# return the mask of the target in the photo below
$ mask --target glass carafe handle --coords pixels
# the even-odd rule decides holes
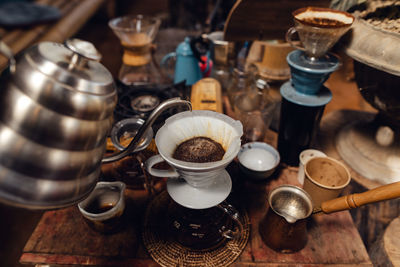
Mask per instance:
[[[175,67],[171,68],[174,70],[172,71],[169,70],[169,66],[173,64],[169,62],[173,62],[174,65],[176,61],[176,52],[172,52],[170,53],[169,53],[162,58],[160,65],[166,72],[167,76],[172,80],[174,79],[173,74],[172,76],[171,72],[174,73],[174,71]]]
[[[297,42],[293,40],[293,36],[297,31],[295,27],[291,27],[286,33],[285,38],[286,40],[292,47],[300,50],[305,51],[305,48],[300,46],[295,43]]]
[[[239,212],[230,204],[225,201],[216,206],[220,209],[230,217],[237,226],[238,226],[236,230],[234,231],[230,229],[223,229],[226,227],[223,227],[220,231],[222,235],[223,236],[228,239],[234,239],[240,237],[243,231],[243,225],[239,218]]]

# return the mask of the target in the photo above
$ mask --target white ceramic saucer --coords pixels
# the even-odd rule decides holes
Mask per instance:
[[[179,204],[185,207],[193,209],[204,209],[208,208],[213,207],[219,204],[227,198],[232,188],[232,184],[230,176],[226,170],[223,170],[218,178],[209,187],[203,188],[196,188],[189,185],[185,180],[181,179],[177,179],[169,178],[167,181],[167,190],[172,199]]]

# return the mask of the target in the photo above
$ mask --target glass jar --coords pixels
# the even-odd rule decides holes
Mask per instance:
[[[231,69],[229,66],[219,65],[214,64],[213,69],[212,67],[211,77],[216,79],[216,80],[220,82],[222,91],[223,93],[227,92],[227,89],[229,85],[231,73]]]
[[[269,84],[264,80],[257,78],[254,83],[253,83],[243,91],[237,93],[234,98],[234,108],[235,116],[243,125],[243,134],[242,143],[258,141],[263,141],[271,123],[274,114],[276,103],[269,94]]]
[[[162,81],[163,77],[158,66],[155,62],[153,56],[155,48],[153,42],[160,26],[161,20],[157,18],[140,15],[130,15],[112,19],[109,23],[110,27],[118,38],[119,38],[124,51],[122,59],[122,65],[120,69],[118,77],[120,81],[126,85],[158,84]]]
[[[242,71],[236,68],[235,68],[232,73],[230,81],[227,90],[227,95],[232,108],[234,107],[235,103],[235,98],[240,94],[244,93],[249,90],[251,90],[251,88],[254,83],[254,77],[251,73]]]

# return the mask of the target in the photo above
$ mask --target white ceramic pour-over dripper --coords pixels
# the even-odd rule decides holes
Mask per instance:
[[[240,137],[243,135],[243,128],[241,123],[223,114],[211,111],[200,110],[179,113],[167,119],[164,125],[157,132],[155,139],[159,154],[149,158],[146,162],[146,168],[148,172],[154,176],[176,178],[182,178],[191,186],[197,188],[206,188],[213,184],[216,179],[223,174],[225,168],[236,156],[240,149],[241,143]],[[222,160],[213,162],[203,163],[197,163],[187,162],[175,159],[172,156],[177,146],[188,139],[201,136],[207,137],[221,144],[226,151]],[[169,170],[162,170],[154,169],[153,166],[161,161],[165,161],[173,168]]]

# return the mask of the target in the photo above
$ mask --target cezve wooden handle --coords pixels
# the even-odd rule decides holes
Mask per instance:
[[[400,182],[396,182],[394,183],[378,187],[374,189],[361,193],[357,193],[326,201],[321,204],[321,208],[322,212],[326,213],[330,213],[344,210],[348,210],[354,208],[367,204],[373,203],[385,200],[388,200],[400,197]]]

